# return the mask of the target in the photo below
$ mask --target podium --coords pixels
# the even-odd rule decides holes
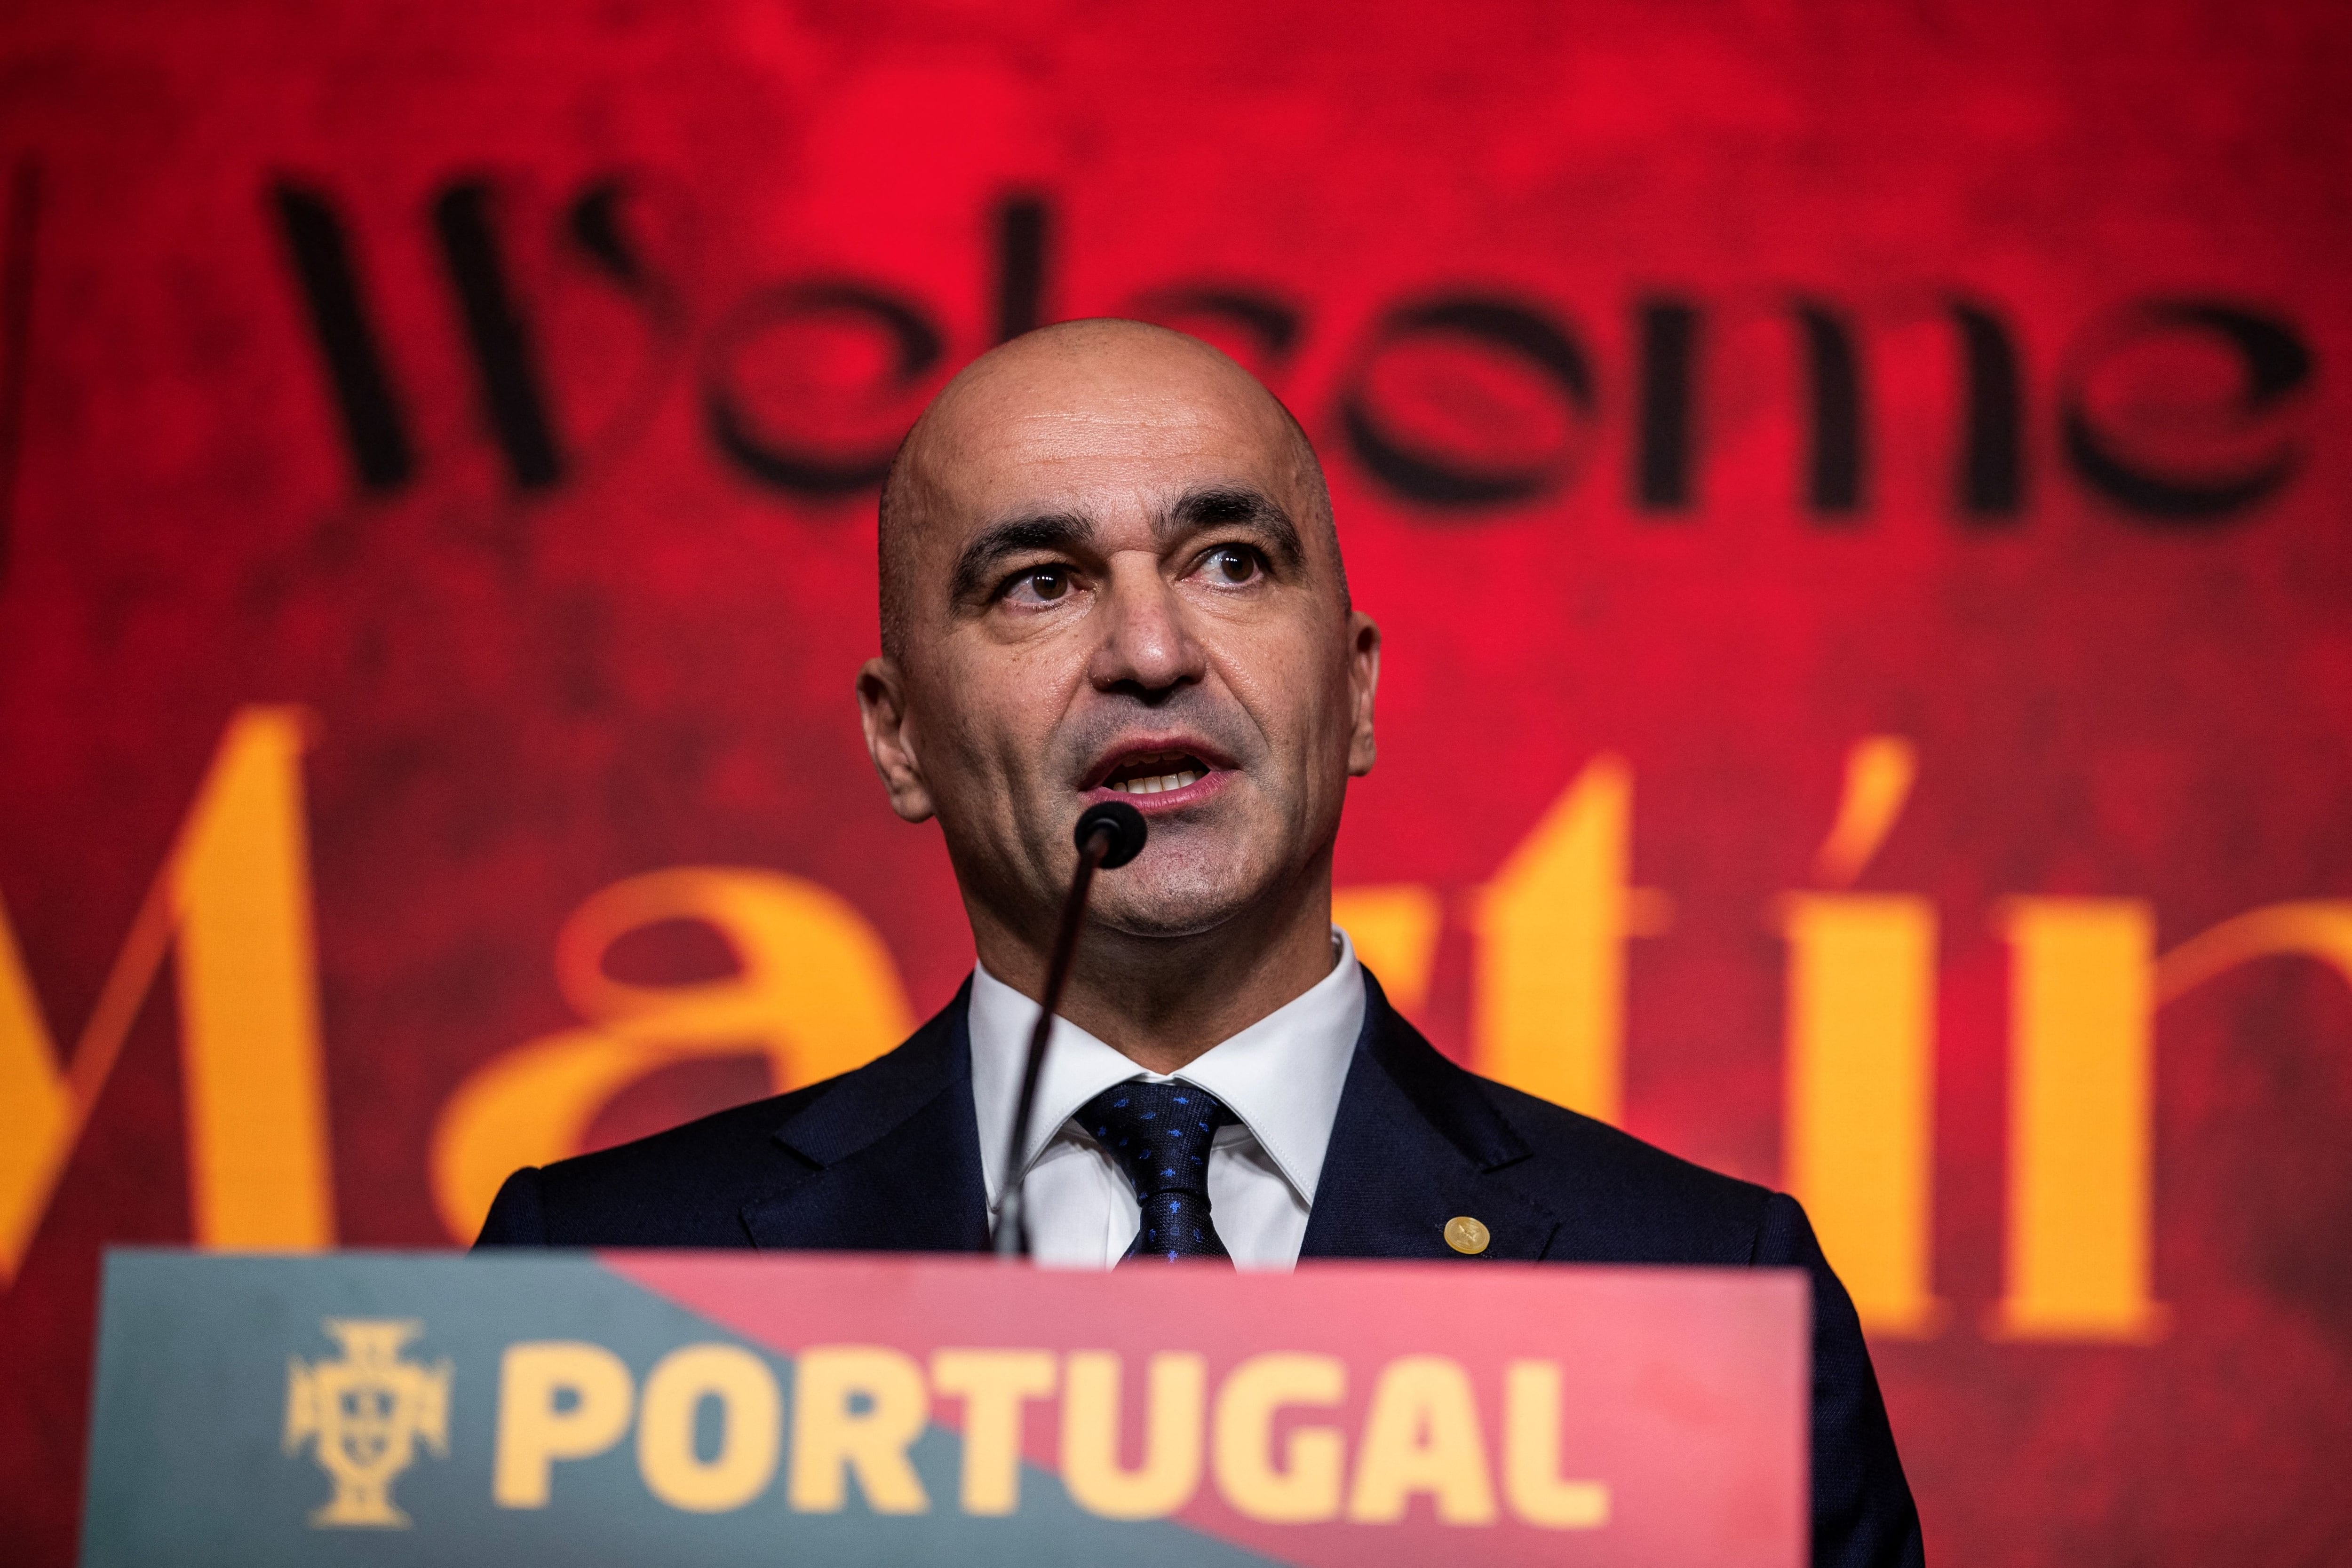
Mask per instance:
[[[106,1261],[81,1561],[86,1568],[383,1564],[948,1564],[1058,1565],[1580,1563],[1674,1568],[1800,1568],[1807,1543],[1810,1302],[1801,1272],[1432,1263],[1319,1263],[1284,1276],[1181,1264],[1078,1274],[960,1257],[677,1253],[217,1255],[126,1249]]]

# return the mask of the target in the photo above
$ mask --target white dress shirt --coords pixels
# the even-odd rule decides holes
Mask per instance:
[[[1335,962],[1329,974],[1304,994],[1203,1053],[1173,1075],[1154,1074],[1065,1019],[1056,1020],[1033,1114],[1024,1196],[1033,1257],[1043,1265],[1104,1269],[1118,1263],[1139,1229],[1139,1203],[1123,1169],[1071,1117],[1095,1095],[1121,1082],[1181,1079],[1217,1097],[1237,1120],[1217,1130],[1209,1157],[1207,1185],[1215,1228],[1238,1268],[1286,1271],[1296,1264],[1365,1008],[1365,988],[1349,937],[1334,928]],[[1003,1167],[1037,1004],[975,965],[969,1012],[975,1113],[992,1226],[1005,1184]]]

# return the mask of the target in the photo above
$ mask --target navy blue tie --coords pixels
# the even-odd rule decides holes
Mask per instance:
[[[1235,1118],[1217,1098],[1181,1080],[1159,1083],[1134,1081],[1109,1089],[1080,1107],[1076,1119],[1129,1176],[1142,1211],[1139,1233],[1121,1260],[1231,1257],[1213,1225],[1207,1186],[1207,1162],[1215,1130]]]

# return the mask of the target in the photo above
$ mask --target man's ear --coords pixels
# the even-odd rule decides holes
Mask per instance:
[[[1380,672],[1381,632],[1370,618],[1358,611],[1349,612],[1349,682],[1352,720],[1348,769],[1351,778],[1368,775],[1375,763],[1374,704]]]
[[[894,811],[908,822],[920,822],[934,815],[934,803],[917,758],[908,716],[904,680],[888,658],[875,658],[863,664],[856,683],[863,728],[870,758],[887,791]]]

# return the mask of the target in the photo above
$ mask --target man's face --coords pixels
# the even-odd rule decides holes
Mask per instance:
[[[1347,610],[1339,560],[1284,415],[1238,369],[1186,340],[1138,335],[1091,350],[1034,351],[983,369],[942,398],[907,455],[913,523],[899,540],[904,623],[899,661],[877,661],[860,682],[870,741],[901,815],[939,815],[967,899],[1032,936],[1058,903],[1075,864],[1072,825],[1089,802],[1124,799],[1145,813],[1151,835],[1141,858],[1096,886],[1095,917],[1134,935],[1185,935],[1218,926],[1328,852],[1349,776],[1370,768],[1378,632]],[[896,725],[883,687],[897,683]]]

